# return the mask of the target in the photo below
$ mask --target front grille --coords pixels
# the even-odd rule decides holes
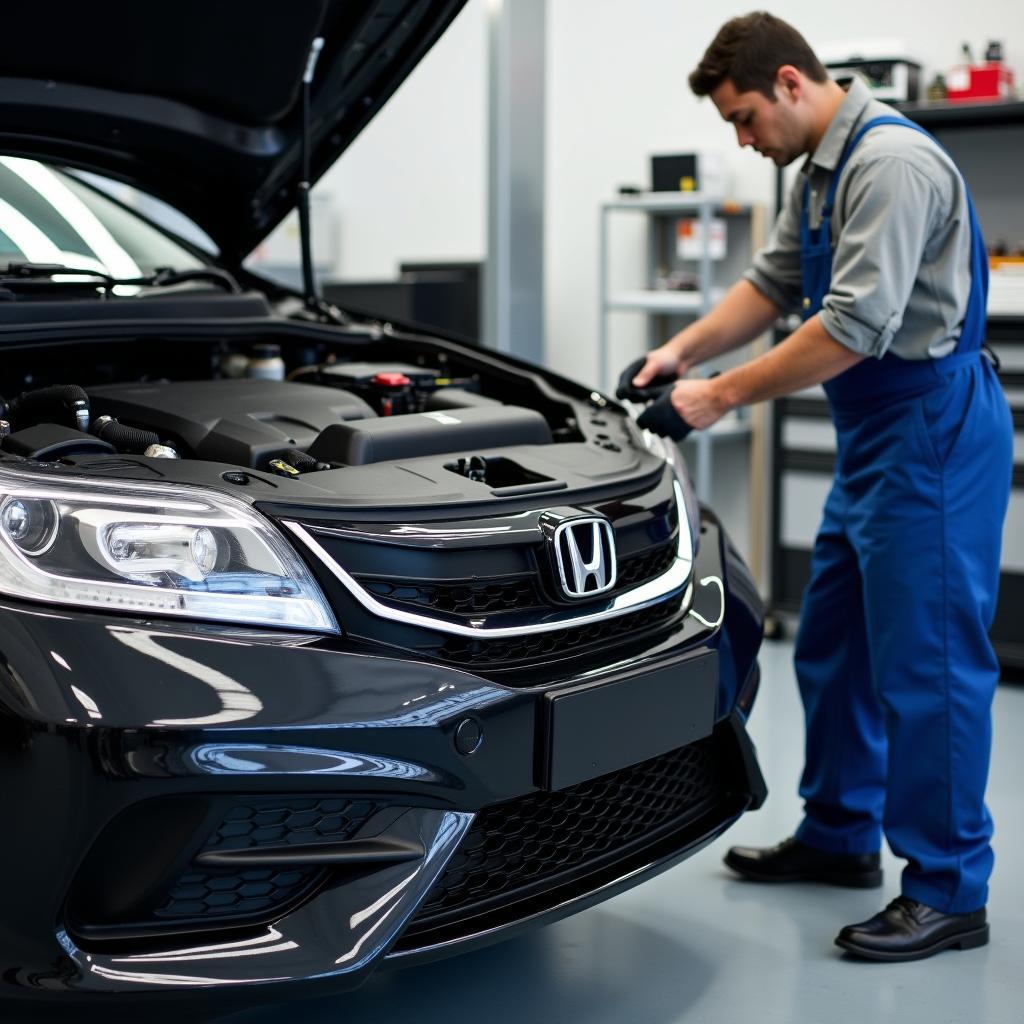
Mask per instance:
[[[358,581],[374,596],[387,603],[411,606],[422,612],[436,611],[466,616],[516,610],[531,610],[543,607],[544,603],[535,583],[531,579],[508,582],[490,580],[480,581],[463,581],[452,584],[396,583],[388,580],[358,577]]]
[[[678,544],[674,539],[672,542],[647,552],[619,560],[615,592],[635,587],[654,579],[668,571],[677,556]]]
[[[487,518],[444,521],[444,528],[414,523],[355,525],[343,521],[305,520],[302,524],[321,549],[311,564],[349,639],[361,649],[391,657],[412,658],[463,669],[514,687],[545,685],[614,661],[631,658],[650,646],[668,641],[684,619],[682,590],[662,594],[654,605],[584,625],[594,612],[607,612],[608,603],[669,573],[676,562],[681,528],[671,474],[665,472],[653,486],[587,507],[586,511],[606,518],[614,530],[618,558],[615,587],[603,594],[575,600],[563,592],[554,563],[555,553],[545,537],[551,526],[544,508]]]
[[[539,792],[483,809],[426,900],[403,933],[399,948],[416,948],[416,935],[530,898],[581,879],[628,856],[700,816],[723,795],[725,782],[713,736],[661,756],[558,792]]]
[[[385,603],[409,608],[423,613],[438,612],[470,617],[503,612],[549,610],[553,607],[551,600],[545,597],[539,579],[497,577],[439,582],[408,581],[358,574],[355,578],[366,590]],[[618,559],[616,586],[603,599],[640,585],[661,575],[669,569],[676,556],[677,544],[674,540],[656,548]]]
[[[681,609],[683,597],[679,595],[674,598],[635,612],[580,627],[572,627],[541,633],[524,633],[515,637],[497,640],[480,640],[452,636],[428,653],[440,660],[472,670],[495,670],[519,667],[554,657],[574,657],[588,649],[598,648],[597,653],[602,660],[610,659],[610,645],[639,638],[651,630],[668,623]]]

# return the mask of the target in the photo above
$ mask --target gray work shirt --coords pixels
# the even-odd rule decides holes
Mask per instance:
[[[819,315],[830,336],[860,354],[879,357],[888,350],[907,360],[945,356],[955,347],[966,311],[971,281],[970,267],[971,235],[964,182],[949,156],[922,133],[899,126],[882,126],[868,131],[854,150],[840,178],[831,224],[833,255],[832,281]],[[810,226],[819,226],[828,185],[846,142],[862,123],[897,112],[873,98],[867,85],[857,77],[818,146],[798,174],[766,244],[744,276],[785,312],[798,311],[803,299],[800,268],[800,218],[805,180],[810,182]]]

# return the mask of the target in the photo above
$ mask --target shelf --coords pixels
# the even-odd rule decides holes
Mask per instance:
[[[1007,317],[1024,315],[1024,269],[1015,268],[1011,270],[990,271],[987,313],[989,317]]]
[[[999,337],[993,340],[1020,342],[1024,337],[1020,333],[1024,325],[1024,314],[1017,314],[989,311],[987,319],[989,329],[995,328],[1000,334],[1004,331],[1014,332],[1014,337]]]
[[[992,100],[893,104],[898,110],[917,123],[925,127],[948,128],[962,127],[967,128],[986,126],[1024,124],[1024,100]]]
[[[606,308],[610,310],[632,310],[655,313],[702,313],[706,307],[700,291],[678,291],[636,290],[618,292],[610,295],[606,303]],[[711,305],[720,298],[717,288],[711,298]]]
[[[660,193],[651,192],[633,196],[628,196],[602,203],[604,210],[633,210],[651,213],[695,213],[710,204],[713,215],[722,216],[747,214],[751,212],[751,205],[732,201],[719,197],[705,196],[699,193],[664,192]]]
[[[701,432],[694,431],[686,437],[682,443],[692,440],[697,441],[702,436],[714,441],[745,437],[752,433],[752,425],[750,419],[741,419],[734,416],[721,419],[708,429]]]
[[[613,376],[609,363],[611,314],[624,311],[643,315],[649,350],[664,341],[668,332],[665,317],[696,318],[709,311],[728,290],[720,284],[739,277],[735,254],[760,247],[761,209],[757,204],[731,202],[723,197],[696,193],[666,192],[617,197],[601,203],[599,225],[600,320],[599,359],[601,386],[608,390]],[[641,286],[660,283],[674,270],[689,269],[698,288],[691,290],[612,287],[609,263],[611,223],[627,219],[619,214],[632,212],[641,214],[646,230],[646,258],[644,272],[632,279]],[[751,420],[732,415],[715,424],[710,430],[694,431],[683,442],[695,467],[694,483],[698,500],[708,502],[712,495],[712,467],[720,441],[740,445],[758,433]],[[712,256],[713,234],[707,231],[693,258],[683,258],[679,251],[679,221],[687,221],[710,226],[713,218],[729,222],[729,246],[719,259]],[[760,529],[751,524],[751,536],[755,565],[760,565]],[[750,458],[752,476],[759,470],[755,459]]]

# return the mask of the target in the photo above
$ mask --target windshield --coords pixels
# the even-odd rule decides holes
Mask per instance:
[[[178,271],[204,267],[203,261],[124,207],[64,171],[33,160],[0,155],[0,269],[12,262],[52,264],[102,272],[118,279],[152,275],[158,268],[168,267]]]

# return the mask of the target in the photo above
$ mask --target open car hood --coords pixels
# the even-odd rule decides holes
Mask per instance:
[[[172,5],[155,6],[120,0],[99,5],[17,6],[5,12],[0,41],[0,152],[37,158],[108,175],[161,198],[191,218],[218,244],[225,264],[236,264],[295,207],[301,172],[302,80],[313,38],[325,38],[311,91],[311,181],[316,181],[355,138],[426,53],[462,7],[466,0],[309,0],[288,4],[275,0],[179,0]]]

